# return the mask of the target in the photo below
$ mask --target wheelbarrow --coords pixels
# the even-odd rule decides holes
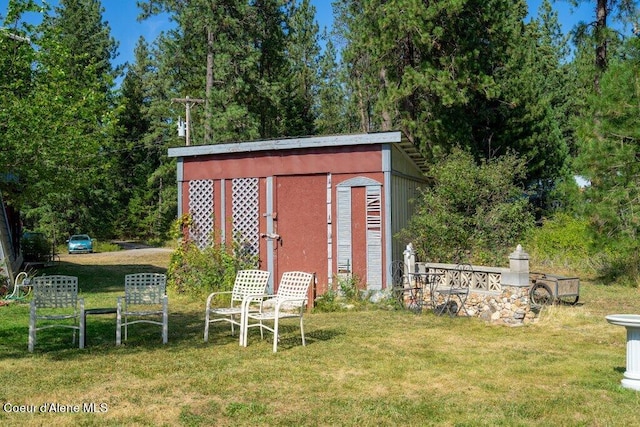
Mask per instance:
[[[575,305],[579,301],[580,283],[579,278],[575,277],[566,277],[557,275],[542,273],[531,273],[530,276],[531,287],[529,296],[532,304],[540,306],[549,305],[560,303]]]

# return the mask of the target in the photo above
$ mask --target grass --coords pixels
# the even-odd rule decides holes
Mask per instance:
[[[619,386],[625,367],[625,331],[604,321],[605,314],[638,312],[638,289],[596,286],[583,282],[580,305],[573,307],[551,307],[544,310],[538,323],[520,327],[495,326],[476,319],[438,317],[428,313],[417,315],[402,311],[371,310],[358,312],[316,313],[305,316],[307,346],[302,348],[295,322],[286,322],[278,353],[271,353],[271,337],[261,341],[257,330],[249,335],[249,346],[242,349],[226,327],[214,326],[208,345],[202,341],[204,302],[170,293],[169,344],[162,346],[159,328],[133,325],[127,344],[115,348],[114,315],[88,317],[87,349],[79,350],[71,345],[71,333],[59,330],[41,332],[34,354],[27,353],[28,306],[22,303],[0,308],[0,425],[15,425],[278,425],[541,426],[640,426],[640,393]],[[54,271],[77,275],[88,307],[113,306],[126,272],[163,270],[165,262],[128,258],[129,265],[112,264],[82,265],[87,256],[66,257]],[[37,411],[45,403],[66,406],[79,405],[79,413]],[[4,404],[36,406],[36,413],[6,412]],[[84,412],[82,406],[95,403],[96,413]]]

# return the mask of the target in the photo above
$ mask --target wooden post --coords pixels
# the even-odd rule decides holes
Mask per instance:
[[[206,101],[203,99],[193,99],[188,96],[184,98],[174,98],[170,101],[175,102],[185,103],[186,115],[185,122],[186,132],[185,137],[186,146],[190,146],[190,117],[191,107],[195,106],[195,105],[204,103]]]

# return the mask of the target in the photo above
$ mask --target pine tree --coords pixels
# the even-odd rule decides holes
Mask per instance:
[[[524,1],[506,2],[499,0],[481,1],[477,0],[426,2],[372,0],[368,1],[342,1],[338,6],[338,30],[347,43],[343,52],[344,67],[350,71],[348,88],[353,95],[363,131],[398,129],[429,158],[436,159],[458,146],[471,150],[478,160],[494,158],[513,151],[530,162],[530,168],[525,180],[553,179],[562,170],[567,151],[559,112],[554,109],[562,104],[560,74],[558,70],[560,54],[550,45],[544,46],[541,32],[523,22],[527,12]]]
[[[337,54],[333,42],[325,36],[326,42],[325,47],[318,64],[319,68],[319,83],[317,96],[316,117],[315,125],[319,134],[331,134],[346,133],[350,131],[348,123],[348,111],[346,102],[347,98],[343,88],[342,81],[336,58]]]
[[[619,35],[611,26],[611,19],[626,24],[632,24],[636,31],[637,21],[636,1],[632,0],[573,0],[574,3],[587,3],[594,4],[595,18],[594,22],[580,22],[574,30],[576,37],[578,43],[583,43],[588,40],[593,50],[593,87],[596,92],[600,92],[600,80],[608,65],[609,59],[619,42]]]
[[[314,106],[318,85],[318,61],[320,53],[320,48],[318,42],[318,25],[315,21],[315,9],[308,0],[302,0],[299,5],[292,1],[289,7],[287,15],[287,30],[285,48],[288,72],[283,83],[284,91],[281,104],[284,109],[285,125],[280,131],[281,136],[291,136],[310,135],[315,133],[315,115]]]
[[[591,183],[584,189],[585,209],[590,220],[596,243],[600,252],[616,254],[609,261],[610,265],[609,274],[613,273],[612,279],[625,274],[632,278],[635,285],[640,273],[637,266],[640,259],[640,247],[637,242],[640,231],[640,211],[637,206],[640,195],[640,127],[637,120],[640,109],[640,39],[633,38],[626,41],[624,50],[610,60],[606,72],[600,78],[600,93],[593,93],[588,99],[590,111],[597,120],[582,120],[577,130],[581,145],[576,164],[578,173]]]

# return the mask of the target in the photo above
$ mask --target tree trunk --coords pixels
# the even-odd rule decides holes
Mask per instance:
[[[213,47],[214,36],[210,26],[207,26],[207,60],[205,98],[205,134],[204,138],[205,144],[210,144],[212,139],[211,120],[212,114],[210,100],[213,83],[213,55],[214,45]]]
[[[607,67],[607,23],[608,7],[607,0],[597,0],[595,36],[597,45],[596,46],[596,59],[595,57],[596,72],[594,80],[594,87],[597,93],[600,93],[600,77]]]

